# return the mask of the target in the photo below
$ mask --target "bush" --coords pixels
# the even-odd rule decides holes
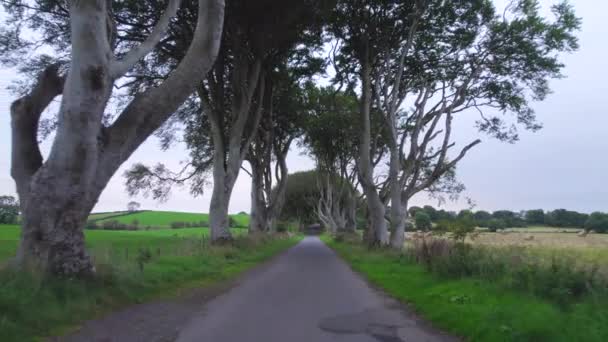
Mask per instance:
[[[501,219],[492,219],[487,222],[487,227],[491,232],[495,232],[498,230],[507,228],[507,225],[505,221]]]
[[[119,222],[115,220],[108,220],[102,222],[102,228],[105,230],[118,230],[119,228]]]
[[[178,221],[174,221],[176,222],[171,222],[170,226],[171,226],[172,229],[178,229],[187,227],[185,222]]]
[[[97,224],[96,222],[92,221],[88,221],[86,224],[85,228],[91,230],[95,230],[100,228]]]
[[[475,223],[472,218],[468,217],[469,218],[464,218],[448,220],[443,220],[438,222],[434,229],[437,233],[442,234],[449,234],[451,239],[458,242],[463,243],[467,236],[475,231]]]
[[[584,228],[588,231],[592,230],[598,233],[608,233],[608,214],[599,212],[593,212],[589,217],[585,223]]]
[[[524,248],[518,247],[500,249],[477,246],[453,242],[445,239],[424,239],[415,241],[412,247],[407,250],[406,256],[412,260],[422,265],[428,270],[440,276],[448,278],[473,277],[480,278],[495,283],[499,282],[505,287],[533,294],[550,300],[560,305],[568,305],[586,295],[605,293],[606,281],[596,275],[596,269],[592,267],[580,267],[575,264],[574,260],[563,257],[553,257],[550,261],[540,260],[540,256],[528,253]]]
[[[19,204],[15,197],[11,196],[0,196],[0,224],[16,224],[18,220],[19,212]]]
[[[418,210],[415,215],[415,223],[416,229],[426,231],[431,229],[432,225],[430,217],[425,211],[419,210]]]
[[[289,222],[283,221],[278,221],[275,226],[276,232],[281,233],[283,233],[289,231]]]

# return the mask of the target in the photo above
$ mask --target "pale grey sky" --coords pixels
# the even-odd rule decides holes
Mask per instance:
[[[520,141],[513,145],[498,142],[487,137],[458,165],[458,177],[468,187],[464,196],[472,198],[480,209],[490,210],[505,209],[517,210],[539,208],[547,209],[566,208],[583,212],[608,211],[608,136],[605,132],[608,127],[608,111],[606,105],[608,70],[606,65],[608,26],[605,22],[606,3],[589,0],[573,1],[578,15],[583,18],[583,28],[579,36],[581,48],[576,54],[564,56],[566,79],[552,81],[553,94],[544,102],[535,104],[534,108],[544,128],[536,133],[522,132]],[[123,166],[111,181],[98,202],[95,211],[124,210],[129,199],[124,190],[122,174],[125,168],[136,162],[151,164],[162,162],[175,168],[188,156],[183,146],[177,146],[167,152],[160,152],[157,141],[151,137]],[[13,70],[0,70],[0,194],[14,194],[14,184],[10,176],[10,123],[9,106],[14,97],[4,88],[17,77]],[[149,199],[137,198],[144,209],[208,212],[210,190],[202,197],[192,198],[186,189],[175,189],[167,203],[158,203]],[[243,173],[238,179],[230,207],[230,212],[249,211],[249,177]],[[474,128],[474,116],[464,116],[456,122],[456,140],[461,144],[479,135]],[[290,171],[306,170],[314,166],[310,159],[293,150],[288,158]],[[454,203],[447,202],[443,207],[449,209],[460,209],[466,206],[464,199]],[[420,195],[413,204],[437,204]],[[544,7],[557,1],[544,0]]]

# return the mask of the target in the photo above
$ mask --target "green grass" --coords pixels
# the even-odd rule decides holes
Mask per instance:
[[[438,327],[471,341],[608,341],[608,313],[605,303],[597,301],[589,297],[567,308],[561,307],[553,303],[535,296],[506,289],[494,283],[474,278],[464,278],[452,279],[440,278],[428,272],[421,266],[408,261],[395,252],[378,250],[369,250],[361,245],[333,241],[325,238],[326,243],[340,254],[353,268],[389,294],[408,304],[423,317]]]
[[[207,236],[209,232],[208,228],[185,228],[183,229],[164,229],[144,231],[115,231],[93,230],[85,230],[86,244],[94,257],[100,258],[113,251],[113,250],[128,253],[128,248],[132,252],[136,251],[139,247],[147,247],[164,250],[170,252],[174,249],[179,247],[180,242],[185,238],[193,238]],[[19,240],[20,232],[20,228],[15,225],[0,225],[0,263],[15,255]],[[241,235],[246,233],[248,229],[238,228],[232,228],[231,230],[234,235]]]
[[[204,230],[194,229],[134,232],[121,232],[91,231],[86,233],[96,264],[98,277],[94,280],[73,280],[45,278],[23,273],[14,273],[8,269],[0,270],[0,338],[3,342],[16,341],[34,341],[46,336],[59,335],[74,328],[81,322],[130,304],[139,303],[159,297],[173,296],[186,289],[204,287],[229,279],[295,244],[299,238],[283,239],[263,239],[253,240],[243,237],[237,238],[232,246],[210,246],[207,239],[201,238]],[[16,228],[0,228],[0,239],[14,239]],[[139,260],[147,253],[149,257],[141,269]]]
[[[121,213],[112,213],[92,214],[89,219],[99,219],[98,224],[103,224],[104,221],[117,221],[120,223],[129,225],[136,221],[140,227],[147,227],[145,226],[170,228],[172,222],[198,223],[202,221],[209,223],[209,215],[200,213],[173,212],[159,211],[141,211],[117,217],[110,217],[104,220],[103,217],[118,215]],[[245,214],[237,214],[235,215],[229,215],[242,227],[246,227],[249,222],[249,216]]]

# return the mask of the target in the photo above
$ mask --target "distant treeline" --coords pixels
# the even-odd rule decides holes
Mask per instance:
[[[119,216],[127,216],[125,215],[117,215],[89,221],[85,227],[85,229],[94,230],[151,230],[169,228],[160,226],[141,225],[137,219],[132,220],[129,224],[121,222],[111,218],[115,218]],[[208,228],[209,224],[208,221],[202,220],[194,222],[176,221],[171,222],[169,225],[171,229],[194,228]],[[229,217],[229,228],[247,228],[247,226],[234,219],[233,217]]]
[[[564,209],[559,209],[545,212],[544,210],[540,209],[515,212],[507,210],[502,210],[491,212],[480,210],[481,211],[463,210],[457,213],[453,211],[439,210],[429,205],[422,207],[411,207],[409,210],[410,217],[414,218],[416,223],[428,221],[437,223],[446,220],[462,219],[473,220],[477,226],[487,228],[493,231],[508,228],[522,228],[530,226],[545,226],[569,228],[579,228],[596,231],[602,233],[608,233],[608,213],[596,212],[589,214],[581,213]]]

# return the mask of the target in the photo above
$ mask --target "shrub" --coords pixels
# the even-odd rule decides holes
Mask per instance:
[[[171,226],[172,229],[177,229],[184,228],[186,224],[184,223],[186,222],[177,221],[175,222],[171,222],[170,226]]]
[[[152,259],[152,253],[150,249],[151,248],[146,247],[145,248],[141,248],[138,250],[138,254],[136,258],[136,261],[138,265],[140,272],[143,272],[145,264],[151,261]]]
[[[234,228],[247,228],[247,225],[241,223],[233,217],[231,216],[228,217],[229,221],[229,227]]]
[[[426,231],[431,229],[432,225],[430,217],[426,212],[422,210],[418,210],[415,215],[415,223],[416,229]]]
[[[19,214],[19,203],[14,196],[0,196],[0,224],[13,224],[17,223]]]
[[[521,247],[498,249],[459,243],[444,239],[421,239],[414,242],[412,246],[406,252],[406,257],[413,261],[422,265],[429,271],[446,278],[474,277],[501,284],[508,288],[533,294],[550,300],[562,306],[569,305],[584,296],[605,293],[607,284],[605,280],[597,275],[596,268],[592,267],[579,267],[572,259],[564,257],[554,257],[550,260],[545,260]]]
[[[418,212],[423,211],[423,208],[417,207],[418,206],[413,206],[408,209],[408,213],[411,217],[415,217]]]
[[[453,240],[458,242],[463,243],[467,236],[475,231],[475,223],[472,218],[468,217],[466,218],[455,219],[449,220],[443,220],[437,223],[436,227],[434,229],[437,233],[442,234],[449,234]]]
[[[283,221],[278,221],[275,225],[276,232],[281,233],[283,233],[289,231],[289,222]]]
[[[119,222],[115,220],[108,220],[102,222],[102,226],[104,230],[118,230],[119,228]]]
[[[492,219],[487,222],[487,227],[491,232],[495,232],[498,230],[507,228],[507,225],[505,221],[501,219]]]
[[[593,212],[589,217],[585,223],[584,229],[588,231],[592,230],[598,233],[608,233],[608,214],[599,212]]]
[[[86,229],[95,230],[100,228],[97,224],[96,222],[92,221],[88,221],[86,224]]]

